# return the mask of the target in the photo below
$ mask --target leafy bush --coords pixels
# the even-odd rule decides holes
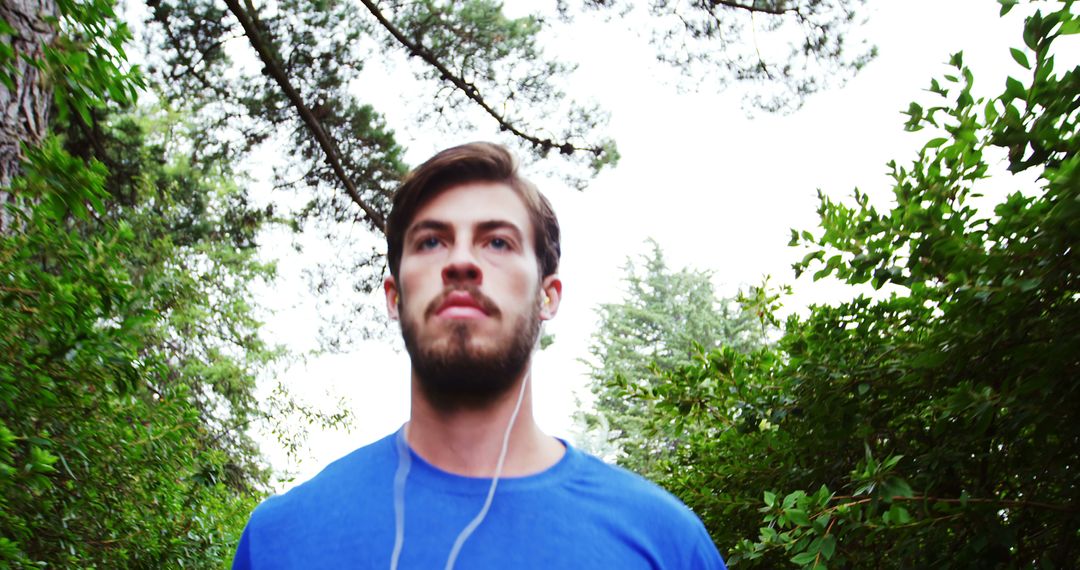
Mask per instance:
[[[814,270],[815,280],[832,276],[852,285],[869,283],[883,294],[812,309],[808,316],[790,318],[778,347],[747,354],[727,348],[709,352],[692,365],[668,371],[653,392],[648,429],[673,439],[688,433],[662,481],[699,513],[734,567],[873,568],[1071,568],[1080,566],[1080,392],[1075,381],[1080,371],[1080,287],[1076,246],[1080,241],[1080,166],[1077,118],[1080,107],[1080,68],[1056,74],[1052,47],[1059,37],[1080,32],[1070,1],[1026,19],[1023,47],[1011,51],[1028,78],[1009,78],[1001,95],[982,99],[973,92],[973,75],[958,52],[949,62],[955,72],[931,83],[932,105],[911,105],[907,129],[932,128],[943,135],[928,141],[910,166],[891,164],[894,204],[881,213],[858,191],[852,205],[821,196],[819,232],[793,232],[792,244],[810,249],[795,272]],[[1028,172],[1038,185],[1008,195],[989,212],[976,206],[981,186],[998,157],[1014,173]]]

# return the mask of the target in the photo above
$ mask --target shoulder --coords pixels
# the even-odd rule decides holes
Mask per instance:
[[[372,488],[377,479],[392,476],[396,456],[393,447],[393,436],[389,436],[372,444],[362,447],[331,463],[315,476],[284,493],[267,498],[252,514],[249,526],[278,527],[289,526],[290,521],[305,520],[308,513],[316,516],[334,511],[342,504],[355,500],[357,489]]]
[[[571,484],[575,486],[574,493],[583,499],[588,508],[602,509],[608,512],[614,524],[621,527],[621,532],[658,553],[663,559],[676,562],[664,567],[723,569],[724,564],[711,538],[699,518],[681,501],[671,493],[649,480],[624,468],[609,464],[589,454],[574,450],[579,468]]]
[[[338,561],[348,559],[359,552],[356,542],[360,536],[374,536],[379,540],[393,542],[392,525],[388,530],[382,521],[393,520],[389,491],[381,495],[359,490],[390,489],[396,457],[392,435],[353,452],[331,463],[316,476],[284,493],[268,498],[254,510],[246,526],[236,554],[235,568],[308,568],[339,567]]]
[[[697,517],[677,498],[665,489],[643,477],[620,466],[609,464],[596,457],[574,449],[579,466],[576,482],[584,487],[587,496],[593,496],[600,501],[612,501],[612,508],[631,511],[639,511],[648,516],[660,516],[689,524],[698,521]]]

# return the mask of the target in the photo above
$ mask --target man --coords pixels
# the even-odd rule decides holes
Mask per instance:
[[[310,481],[263,503],[253,514],[238,547],[234,568],[388,568],[431,569],[687,568],[724,569],[724,564],[700,521],[674,497],[636,475],[607,465],[540,431],[532,416],[530,362],[542,322],[556,316],[563,288],[557,273],[560,252],[559,225],[547,199],[518,174],[512,156],[499,145],[476,143],[443,150],[409,175],[395,195],[387,230],[389,275],[384,284],[388,313],[399,322],[411,362],[411,416],[399,432],[338,460]]]

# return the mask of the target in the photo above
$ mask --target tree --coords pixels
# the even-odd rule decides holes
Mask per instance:
[[[101,567],[154,566],[181,561],[194,566],[220,566],[231,553],[229,545],[266,480],[254,446],[238,428],[253,414],[252,387],[256,371],[276,354],[260,344],[244,295],[234,291],[266,272],[250,254],[234,250],[232,241],[213,234],[232,231],[225,222],[179,231],[194,208],[174,189],[185,186],[210,208],[226,214],[229,191],[213,195],[191,179],[192,172],[162,160],[161,149],[144,144],[139,126],[125,121],[109,127],[107,143],[129,170],[109,172],[100,161],[83,162],[52,137],[28,152],[22,175],[14,180],[11,210],[17,227],[0,241],[2,275],[0,394],[0,496],[3,506],[0,558],[7,564]]]
[[[52,44],[57,31],[45,22],[47,18],[56,16],[56,7],[47,2],[31,1],[12,1],[0,5],[0,34],[8,38],[0,52],[0,79],[5,87],[0,92],[0,107],[4,115],[0,123],[0,187],[8,187],[13,176],[17,173],[22,157],[21,143],[39,144],[47,132],[47,113],[49,98],[37,67],[31,62],[44,60],[43,49]],[[0,203],[6,203],[7,199],[0,199]],[[7,224],[0,224],[1,229]]]
[[[648,429],[646,419],[654,413],[650,399],[638,397],[652,391],[662,380],[662,372],[690,365],[701,352],[727,345],[738,351],[749,351],[763,342],[751,315],[740,310],[731,299],[717,299],[709,273],[687,269],[672,271],[668,266],[658,243],[649,239],[650,252],[642,256],[637,265],[628,259],[625,268],[625,297],[622,303],[601,305],[598,310],[600,321],[589,349],[594,361],[588,362],[597,414],[579,414],[587,429],[595,430],[603,426],[620,452],[618,458],[621,464],[651,477],[664,469],[658,465],[669,459],[672,449],[694,433],[659,433]]]
[[[573,158],[586,174],[616,160],[614,145],[594,135],[602,117],[596,109],[572,105],[547,78],[565,73],[567,66],[541,58],[536,18],[507,19],[494,2],[412,3],[279,2],[271,8],[229,0],[223,6],[204,0],[148,1],[163,50],[152,75],[171,115],[165,121],[132,107],[144,76],[126,62],[129,33],[111,0],[5,2],[0,23],[0,97],[6,113],[0,120],[0,199],[4,203],[0,251],[0,500],[0,558],[5,565],[160,566],[166,563],[220,567],[268,477],[245,428],[268,413],[254,402],[254,377],[282,355],[259,338],[248,285],[274,273],[254,256],[260,226],[277,218],[273,210],[254,210],[230,165],[256,145],[283,130],[300,160],[281,171],[283,186],[313,188],[300,218],[381,230],[389,192],[405,170],[393,133],[373,109],[360,103],[347,89],[367,55],[361,49],[403,50],[422,63],[419,74],[441,88],[439,117],[472,105],[542,157],[553,150]],[[263,66],[260,73],[236,72],[227,59],[224,41],[233,31],[244,36]],[[352,259],[361,289],[381,274],[378,253]],[[570,119],[554,128],[546,120],[560,114]]]
[[[748,104],[773,113],[797,110],[809,96],[825,88],[841,85],[876,55],[875,49],[864,42],[850,42],[851,28],[862,20],[859,14],[863,0],[716,0],[705,2],[686,0],[660,0],[649,3],[642,28],[657,51],[657,59],[679,69],[694,86],[714,80],[722,87],[737,81],[749,87]],[[618,10],[620,19],[625,19],[639,7],[615,0],[582,0],[581,5],[594,10]],[[564,15],[569,12],[568,0],[560,0],[560,8]]]
[[[270,140],[295,149],[276,171],[277,187],[294,191],[308,202],[297,214],[298,222],[312,224],[343,253],[330,267],[317,272],[319,290],[371,291],[380,285],[385,263],[381,248],[356,248],[358,227],[379,235],[393,189],[406,169],[394,131],[377,110],[363,102],[365,93],[388,86],[360,81],[360,72],[369,61],[407,56],[421,97],[430,98],[425,124],[458,126],[477,114],[513,142],[532,160],[558,153],[565,176],[580,188],[599,169],[617,162],[615,143],[601,136],[605,116],[599,107],[576,104],[557,85],[573,67],[544,56],[539,35],[549,21],[539,17],[508,18],[497,1],[286,1],[263,4],[233,0],[149,0],[153,34],[151,70],[169,103],[204,119],[193,160],[215,154],[235,163],[254,147]],[[809,0],[796,2],[655,3],[649,29],[666,29],[668,39],[658,43],[663,58],[695,71],[706,64],[722,69],[718,74],[741,82],[782,82],[784,94],[765,106],[778,107],[800,100],[829,77],[839,78],[856,69],[870,54],[848,55],[843,40],[861,2]],[[805,38],[783,56],[749,60],[745,50],[729,60],[716,55],[755,43],[747,36],[775,28],[775,41],[785,46],[791,38]],[[257,69],[233,64],[224,45],[230,37],[243,37],[258,61]],[[371,309],[351,302],[337,314],[371,318]],[[363,325],[348,321],[332,327],[339,339]],[[579,12],[564,2],[559,11],[568,20]],[[684,30],[672,30],[670,24],[687,11]],[[608,2],[583,2],[582,8],[611,8]],[[681,48],[672,48],[673,38],[688,38]]]
[[[445,119],[472,105],[541,157],[553,151],[573,158],[580,179],[618,157],[613,144],[594,133],[603,118],[596,109],[572,105],[549,80],[567,67],[540,57],[537,18],[507,19],[494,2],[412,3],[279,2],[270,7],[226,0],[223,6],[204,0],[148,0],[161,49],[151,55],[153,89],[163,97],[166,120],[132,106],[145,76],[127,62],[130,34],[111,0],[6,2],[0,27],[0,102],[32,112],[1,116],[4,222],[0,240],[0,540],[0,561],[14,566],[219,566],[228,557],[245,515],[259,497],[267,475],[244,428],[270,411],[255,406],[254,377],[281,354],[260,340],[247,285],[274,272],[254,258],[259,228],[283,214],[251,207],[231,165],[264,140],[291,143],[299,159],[280,172],[282,186],[311,189],[299,219],[379,230],[390,190],[405,170],[393,133],[376,111],[350,94],[349,85],[369,53],[398,50],[421,62],[419,75],[438,87],[436,116]],[[232,33],[244,37],[263,66],[257,74],[230,65],[225,44]],[[379,276],[380,253],[350,259],[361,289]],[[550,126],[551,116],[569,117],[563,125]]]
[[[5,191],[10,198],[3,208],[13,222],[0,235],[0,479],[0,566],[159,567],[171,565],[220,568],[230,557],[246,516],[265,491],[268,474],[245,428],[289,402],[256,402],[254,392],[255,377],[283,354],[260,339],[249,285],[273,276],[273,267],[258,261],[256,235],[273,213],[252,208],[227,163],[204,161],[194,166],[177,150],[189,147],[175,116],[134,112],[130,107],[140,80],[136,70],[125,70],[122,49],[127,34],[108,2],[59,3],[60,22],[44,20],[60,38],[33,57],[26,52],[2,52],[42,72],[40,84],[54,87],[48,137],[18,141],[23,154]]]
[[[892,207],[881,213],[864,193],[856,192],[853,205],[821,196],[821,231],[793,233],[792,243],[810,250],[795,272],[815,269],[816,280],[834,275],[849,285],[866,284],[890,293],[812,309],[807,317],[790,317],[777,350],[711,352],[692,366],[668,373],[653,392],[651,428],[705,434],[680,447],[664,482],[701,515],[717,541],[739,567],[865,568],[1065,568],[1080,565],[1080,482],[1076,467],[1080,458],[1080,395],[1073,380],[1080,371],[1080,305],[1075,245],[1080,234],[1077,110],[1080,99],[1080,69],[1054,71],[1055,41],[1080,31],[1070,1],[1026,18],[1022,46],[1011,50],[1026,79],[1008,78],[1002,94],[984,99],[973,91],[974,76],[959,52],[951,58],[952,73],[930,83],[931,105],[911,104],[906,129],[936,131],[909,166],[890,165],[894,182]],[[980,189],[999,158],[1024,186],[988,210],[977,206]],[[1004,1],[1003,15],[1017,3]]]
[[[18,172],[23,155],[22,145],[37,145],[46,137],[54,106],[62,119],[71,111],[84,120],[88,119],[90,109],[109,98],[122,105],[134,101],[136,89],[142,86],[140,76],[122,70],[124,56],[121,45],[131,37],[126,26],[117,19],[110,0],[99,0],[80,3],[50,0],[14,0],[0,4],[0,34],[5,40],[0,46],[0,160],[0,206],[11,199],[5,190]],[[0,210],[0,232],[8,225],[7,210]],[[65,29],[69,33],[59,34],[58,29]]]

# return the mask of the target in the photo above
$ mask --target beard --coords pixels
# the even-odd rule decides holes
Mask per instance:
[[[445,413],[461,409],[479,409],[488,406],[511,389],[524,372],[540,332],[540,307],[538,303],[516,319],[511,334],[497,339],[489,346],[477,346],[469,322],[451,322],[446,336],[422,346],[417,338],[419,323],[402,313],[401,325],[403,338],[419,387],[431,405]],[[446,293],[464,290],[483,307],[490,317],[498,318],[503,313],[473,285],[462,288],[449,289],[433,301],[426,310],[423,318],[428,319],[434,314]]]

